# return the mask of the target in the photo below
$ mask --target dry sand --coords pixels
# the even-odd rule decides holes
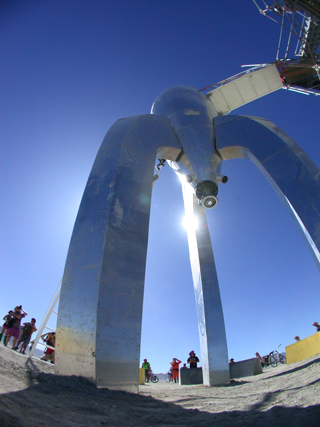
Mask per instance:
[[[0,426],[10,427],[65,426],[189,426],[263,426],[282,427],[320,426],[320,355],[289,366],[283,365],[274,368],[270,367],[261,375],[239,379],[226,386],[215,387],[193,386],[180,386],[175,384],[162,382],[141,386],[139,395],[105,389],[97,389],[83,378],[54,376],[52,365],[24,356],[0,345]]]

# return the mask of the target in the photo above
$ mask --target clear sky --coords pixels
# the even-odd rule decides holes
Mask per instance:
[[[40,324],[54,291],[62,276],[69,243],[80,200],[95,157],[104,136],[112,124],[119,118],[149,113],[154,100],[163,90],[176,85],[188,85],[199,89],[241,72],[241,65],[270,62],[275,59],[280,29],[275,23],[259,14],[252,1],[218,1],[70,0],[3,0],[0,5],[0,157],[1,186],[0,283],[1,287],[0,316],[19,304]],[[219,205],[207,213],[222,298],[229,353],[236,361],[253,357],[255,352],[267,353],[282,343],[281,349],[294,342],[295,334],[303,338],[316,332],[311,323],[320,320],[319,293],[319,271],[298,229],[276,195],[256,167],[247,160],[233,160],[224,163],[222,172],[229,177],[229,182],[219,188]],[[155,185],[152,200],[142,332],[141,359],[148,358],[155,372],[166,372],[173,356],[185,362],[191,349],[201,358],[186,232],[182,226],[184,212],[180,181],[167,165]],[[318,123],[320,98],[281,90],[232,112],[236,114],[264,117],[277,124],[301,146],[319,167],[320,163]]]

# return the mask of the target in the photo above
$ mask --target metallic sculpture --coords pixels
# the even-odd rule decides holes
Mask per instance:
[[[103,141],[90,174],[77,217],[68,253],[61,291],[57,330],[56,373],[63,375],[81,375],[88,378],[98,386],[137,392],[143,295],[154,164],[156,159],[167,159],[170,165],[183,180],[183,195],[187,214],[197,215],[202,225],[206,225],[206,210],[216,206],[219,184],[228,181],[221,173],[221,162],[234,158],[245,158],[254,162],[267,178],[299,226],[319,265],[320,226],[319,170],[299,147],[277,127],[266,120],[241,116],[219,116],[215,107],[208,97],[192,88],[180,86],[164,91],[155,101],[151,114],[119,120],[111,127]],[[209,234],[206,226],[188,230],[188,239],[198,318],[204,385],[220,384],[230,381],[225,329],[218,282]]]

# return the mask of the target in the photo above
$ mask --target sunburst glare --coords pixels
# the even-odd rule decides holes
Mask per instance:
[[[193,229],[197,229],[198,227],[198,222],[197,218],[193,215],[187,215],[183,218],[182,223],[183,227],[188,231],[188,230]]]

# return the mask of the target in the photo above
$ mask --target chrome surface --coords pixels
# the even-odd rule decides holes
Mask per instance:
[[[197,230],[188,229],[188,239],[190,259],[193,277],[195,296],[197,311],[204,384],[213,385],[224,383],[230,381],[226,334],[218,281],[204,207],[208,209],[213,208],[218,202],[217,196],[219,183],[227,181],[226,177],[220,176],[220,163],[221,159],[215,150],[213,120],[217,116],[217,112],[210,100],[200,92],[192,88],[184,86],[178,86],[165,91],[155,100],[151,112],[168,117],[172,123],[183,149],[183,154],[174,162],[168,163],[178,175],[186,177],[183,183],[183,192],[186,215],[196,215],[200,224]],[[193,189],[192,194],[187,190]]]
[[[160,94],[153,104],[151,112],[157,114],[168,117],[173,125],[180,142],[183,147],[183,152],[175,162],[169,163],[175,171],[185,175],[189,174],[192,178],[190,185],[196,190],[197,186],[203,181],[210,181],[216,186],[217,190],[213,196],[217,195],[219,181],[217,178],[217,169],[221,159],[216,155],[214,145],[214,137],[212,120],[217,115],[217,111],[211,101],[204,95],[193,88],[185,86],[178,86],[169,89]]]
[[[215,124],[216,142],[217,148],[223,161],[231,159],[240,158],[251,160],[259,169],[269,182],[284,205],[296,223],[306,242],[319,269],[320,268],[320,170],[297,144],[276,125],[264,119],[241,116],[221,116],[214,119]]]
[[[98,386],[138,392],[138,377],[142,312],[150,207],[154,165],[159,148],[166,152],[168,157],[176,158],[181,149],[169,120],[155,115],[146,115],[120,120],[115,123],[108,132],[97,155],[85,189],[75,224],[69,249],[62,283],[57,326],[56,359],[55,372],[61,375],[80,375],[86,377]]]
[[[206,219],[206,212],[205,208],[199,205],[196,197],[187,183],[183,183],[182,186],[186,217],[189,218],[195,217],[198,226],[194,227],[195,221],[188,221],[188,226],[187,230],[190,259],[193,279],[198,322],[199,334],[204,385],[210,386],[230,382],[229,363],[225,327],[218,280],[210,237]]]
[[[204,207],[200,204],[217,195],[219,183],[228,181],[221,173],[221,162],[236,158],[245,158],[254,162],[271,184],[301,230],[319,266],[320,223],[319,170],[297,144],[275,125],[263,119],[238,116],[219,116],[210,100],[193,88],[181,86],[164,91],[155,101],[151,114],[118,120],[109,130],[96,157],[80,206],[69,249],[62,283],[58,317],[55,372],[62,375],[82,375],[101,387],[138,392],[141,323],[151,195],[154,178],[155,159],[167,159],[170,165],[180,177],[184,177],[183,192],[186,214],[198,216],[199,229],[187,230],[197,309],[204,381],[207,386],[229,381],[228,354],[223,314],[218,282]]]
[[[210,209],[214,207],[215,207],[218,202],[218,200],[216,196],[218,192],[218,188],[216,184],[211,181],[205,180],[207,181],[202,181],[198,183],[195,189],[195,194],[199,201],[201,205],[205,208]]]

